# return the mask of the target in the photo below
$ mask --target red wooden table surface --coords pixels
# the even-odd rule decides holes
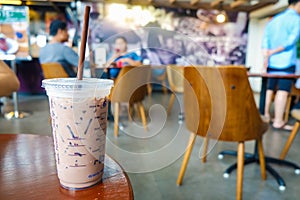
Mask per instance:
[[[61,187],[57,176],[52,137],[48,136],[43,136],[24,134],[0,134],[0,199],[6,200],[23,199],[28,199],[32,200],[41,199],[53,199],[57,200],[62,199],[66,200],[71,199],[89,199],[93,200],[112,199],[122,200],[133,199],[133,193],[130,181],[126,174],[118,164],[107,155],[105,159],[105,167],[102,182],[97,185],[87,189],[77,191],[67,190]]]

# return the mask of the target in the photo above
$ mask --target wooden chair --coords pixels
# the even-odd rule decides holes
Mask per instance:
[[[191,152],[197,135],[207,138],[213,138],[221,141],[238,142],[237,174],[236,191],[236,199],[242,199],[244,160],[244,142],[251,140],[256,140],[258,145],[258,151],[260,163],[261,175],[262,179],[266,180],[266,173],[262,137],[268,128],[268,124],[262,121],[256,106],[251,88],[248,80],[246,68],[234,66],[228,66],[224,67],[185,67],[184,72],[185,79],[184,88],[184,105],[187,129],[191,131],[190,139],[177,180],[177,184],[181,185]],[[202,151],[206,153],[207,150]]]
[[[114,136],[118,138],[119,124],[119,115],[120,103],[123,102],[129,103],[129,108],[128,113],[130,118],[133,105],[137,103],[143,125],[145,130],[147,130],[147,124],[144,106],[143,106],[142,102],[147,94],[147,84],[149,83],[151,74],[151,70],[150,66],[143,66],[137,67],[127,66],[122,68],[117,78],[115,79],[115,83],[110,96],[111,101],[114,105]]]
[[[294,97],[299,98],[300,96],[300,89],[296,88],[295,85],[296,84],[293,84],[290,92],[288,96],[286,107],[284,116],[284,120],[287,121],[288,121],[289,117],[291,104],[293,96]]]
[[[0,98],[3,97],[10,96],[13,92],[17,92],[19,90],[20,86],[20,82],[16,74],[15,73],[4,61],[0,60]]]
[[[154,77],[155,81],[156,82],[160,82],[162,89],[162,90],[164,94],[167,94],[168,92],[167,88],[165,87],[166,85],[166,81],[167,77],[166,72],[162,73],[161,75]],[[152,94],[153,86],[152,88],[152,83],[148,83],[147,86],[147,91],[149,96],[153,95]]]
[[[294,83],[291,88],[291,90],[288,96],[285,109],[284,117],[284,121],[288,122],[290,113],[291,105],[293,97],[300,98],[300,89],[296,88]],[[274,101],[275,97],[275,93],[272,98],[272,101]]]
[[[183,93],[184,89],[183,85],[184,79],[184,68],[183,66],[169,65],[168,65],[166,69],[167,75],[168,80],[170,88],[172,92],[169,102],[167,110],[167,114],[169,115],[170,114],[174,103],[175,97],[175,93]]]
[[[41,66],[43,73],[45,79],[58,78],[65,78],[69,77],[68,75],[61,64],[56,62],[52,62],[48,63],[45,63],[41,64]]]
[[[17,103],[18,103],[16,98],[17,96],[17,91],[19,90],[20,86],[20,82],[17,76],[14,71],[10,69],[10,68],[4,61],[0,60],[0,100],[2,97],[6,97],[12,95],[14,103],[14,107],[16,110],[17,106],[16,107]],[[15,112],[9,112],[11,113],[7,113],[6,116],[9,120],[11,118],[14,116]],[[3,105],[1,101],[0,102],[0,117],[2,117],[2,108],[1,110],[2,105]]]
[[[46,79],[57,78],[66,78],[70,77],[68,75],[65,71],[63,67],[60,63],[56,62],[48,62],[50,63],[45,63],[41,64],[41,66],[44,78]],[[50,125],[51,123],[51,117],[49,117],[48,121]]]
[[[296,121],[292,131],[291,132],[287,141],[281,153],[279,158],[283,160],[284,160],[297,134],[300,126],[300,119],[299,112],[295,110],[294,109],[291,113],[292,117],[296,119],[298,121]],[[295,171],[296,174],[300,174],[300,172]]]

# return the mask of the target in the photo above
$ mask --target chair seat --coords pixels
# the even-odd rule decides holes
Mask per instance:
[[[284,116],[284,120],[287,121],[288,121],[291,107],[292,103],[293,96],[294,97],[300,98],[300,90],[298,87],[297,89],[294,83],[291,88],[291,90],[288,96],[287,103],[286,102],[286,107]]]
[[[300,109],[293,109],[291,112],[292,118],[293,116],[296,120],[300,121]]]

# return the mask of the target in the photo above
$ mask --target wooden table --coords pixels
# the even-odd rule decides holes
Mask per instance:
[[[48,136],[43,136],[24,134],[0,134],[0,184],[0,199],[11,200],[28,199],[32,200],[43,199],[53,199],[57,200],[62,199],[66,200],[71,199],[80,199],[99,200],[105,199],[114,200],[112,199],[120,200],[133,199],[133,193],[130,181],[126,174],[118,164],[108,156],[106,154],[104,174],[102,179],[102,183],[87,189],[78,191],[67,190],[61,187],[57,176],[52,137]]]
[[[248,73],[248,76],[251,77],[258,77],[262,78],[262,82],[260,94],[259,109],[260,113],[263,114],[264,114],[265,102],[267,87],[267,82],[268,78],[274,78],[291,79],[295,79],[300,78],[300,74],[281,74],[275,73],[277,74],[267,73]]]

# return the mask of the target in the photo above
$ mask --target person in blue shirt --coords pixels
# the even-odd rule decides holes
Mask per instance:
[[[67,28],[67,24],[64,22],[59,20],[55,20],[51,22],[50,27],[50,35],[52,36],[52,40],[44,47],[40,49],[39,56],[39,60],[41,64],[51,62],[57,62],[61,64],[66,72],[69,76],[70,77],[76,77],[76,71],[78,64],[78,60],[79,58],[76,52],[72,49],[64,44],[64,43],[68,41],[69,37]]]
[[[122,68],[124,66],[138,66],[142,65],[142,64],[141,60],[143,59],[134,52],[127,52],[127,41],[125,37],[120,36],[115,39],[114,50],[107,63],[108,65],[113,67],[113,68],[109,70],[109,77],[112,78],[116,78],[119,73],[121,67]]]
[[[289,6],[286,10],[274,16],[272,20],[267,24],[263,38],[262,45],[264,60],[264,71],[271,73],[284,73],[288,74],[295,73],[296,57],[297,52],[296,49],[296,45],[299,38],[300,30],[300,0],[288,0]],[[284,113],[288,95],[294,80],[292,79],[280,79],[270,78],[268,80],[265,107],[265,117],[271,121],[270,111],[270,107],[274,91],[277,90],[274,102],[274,118],[272,126],[276,129],[291,130],[293,127],[283,120]]]

